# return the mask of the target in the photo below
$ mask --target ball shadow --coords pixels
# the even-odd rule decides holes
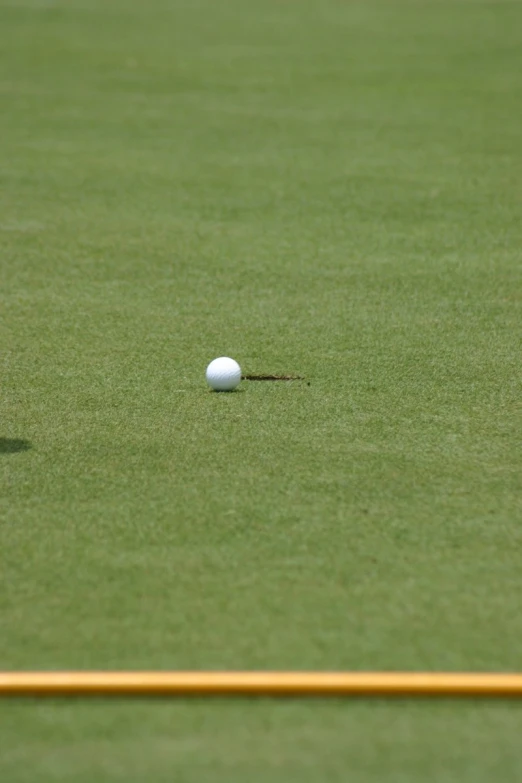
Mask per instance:
[[[29,450],[31,447],[31,443],[25,439],[21,439],[0,437],[0,455],[5,454],[11,454]]]

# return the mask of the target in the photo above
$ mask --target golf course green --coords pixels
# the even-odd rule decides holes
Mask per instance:
[[[522,671],[522,219],[522,1],[510,0],[0,0],[0,669],[241,669]],[[522,702],[380,700],[115,700],[19,701],[0,700],[0,780],[10,783],[461,783],[518,783],[522,778]],[[296,381],[242,381],[236,392],[215,393],[205,383],[205,368],[216,356],[234,357],[245,374],[300,376]]]

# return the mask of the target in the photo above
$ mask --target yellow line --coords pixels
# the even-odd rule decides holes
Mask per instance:
[[[124,671],[66,671],[16,672],[0,672],[0,696],[30,696],[45,697],[91,695],[116,696],[208,696],[378,696],[389,697],[402,696],[497,697],[522,697],[522,674],[514,673],[374,672],[256,672]]]

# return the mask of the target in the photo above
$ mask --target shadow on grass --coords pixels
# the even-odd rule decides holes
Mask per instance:
[[[0,455],[7,454],[11,454],[29,450],[31,448],[31,444],[28,440],[20,439],[8,438],[0,437]]]
[[[208,392],[212,395],[232,395],[241,394],[245,392],[245,389],[235,388],[236,389],[228,390],[219,390],[209,389]]]

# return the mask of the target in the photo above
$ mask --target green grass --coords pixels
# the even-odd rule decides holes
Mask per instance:
[[[0,0],[0,282],[0,491],[1,611],[0,668],[185,668],[522,669],[520,593],[522,522],[520,323],[521,293],[522,3],[472,0],[299,0],[148,0]],[[521,709],[515,704],[261,702],[0,704],[0,778],[11,783],[150,781],[401,781],[516,782],[522,778]],[[216,395],[205,388],[204,366],[221,353],[235,357],[247,373],[300,373],[306,382],[243,383],[239,393]]]

